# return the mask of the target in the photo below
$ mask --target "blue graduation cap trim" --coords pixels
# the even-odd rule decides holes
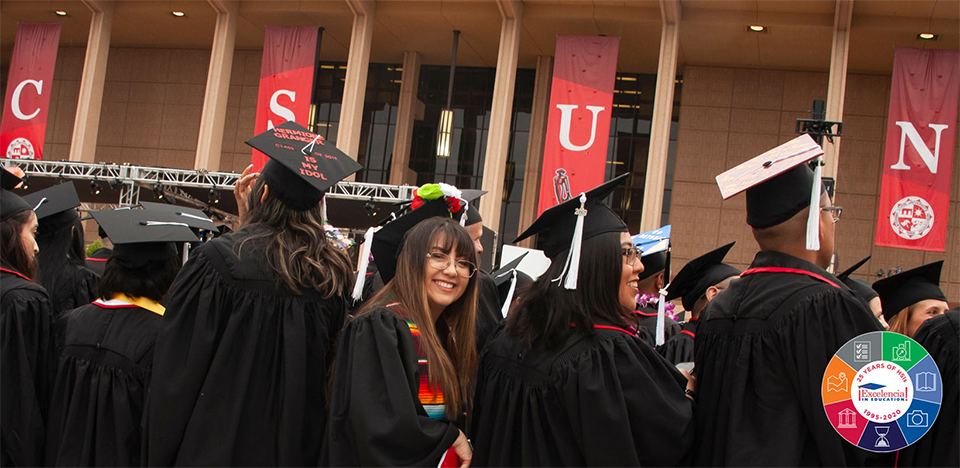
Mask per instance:
[[[641,250],[644,256],[659,252],[666,251],[669,246],[669,242],[671,234],[672,225],[667,225],[660,228],[633,236],[632,240],[637,249]]]

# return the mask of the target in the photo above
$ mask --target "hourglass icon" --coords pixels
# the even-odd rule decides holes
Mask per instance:
[[[876,443],[875,442],[875,447],[881,448],[885,448],[890,446],[889,442],[886,438],[886,436],[889,432],[889,426],[875,426],[875,432],[879,437]]]

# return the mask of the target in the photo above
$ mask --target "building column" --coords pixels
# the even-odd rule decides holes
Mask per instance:
[[[681,17],[680,0],[660,0],[662,23],[658,69],[656,87],[646,174],[641,222],[638,232],[645,232],[660,227],[663,204],[663,199],[672,121],[679,41],[679,25]]]
[[[828,81],[828,90],[826,106],[826,121],[842,121],[847,71],[850,30],[853,8],[853,0],[836,0],[835,19],[832,46],[830,71]],[[831,177],[836,180],[839,163],[839,152],[840,140],[835,138],[833,144],[824,138],[823,145],[825,166],[823,173],[823,177]]]
[[[505,169],[508,156],[513,105],[513,101],[521,28],[522,2],[518,0],[496,0],[502,16],[499,50],[486,150],[481,188],[490,192],[488,196],[481,198],[479,211],[483,219],[488,220],[485,224],[499,232]]]
[[[359,150],[363,109],[365,96],[374,21],[375,3],[371,0],[347,0],[348,5],[354,15],[347,65],[338,131],[336,143],[336,147],[353,158],[357,158]],[[344,180],[355,181],[355,174],[352,174]]]
[[[95,158],[105,78],[111,35],[113,14],[115,5],[114,1],[83,0],[84,4],[91,10],[92,14],[76,115],[69,155],[69,161],[95,162]]]
[[[229,92],[238,16],[239,16],[239,1],[231,0],[208,0],[210,4],[217,12],[217,19],[208,72],[194,168],[215,171],[219,170],[228,96]]]
[[[421,60],[420,53],[413,51],[407,51],[404,55],[400,92],[399,98],[389,181],[390,185],[414,185],[416,181],[416,173],[409,168],[409,161],[412,144],[412,133],[419,107],[421,117],[423,105],[417,98]]]
[[[552,79],[553,57],[549,56],[538,56],[537,63],[529,135],[525,168],[523,190],[518,232],[522,232],[533,223],[537,216],[539,189],[542,167],[542,160],[545,144],[545,134],[549,112],[550,90]],[[520,242],[520,247],[535,248],[535,238],[531,237]]]

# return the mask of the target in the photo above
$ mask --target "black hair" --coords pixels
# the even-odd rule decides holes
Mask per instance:
[[[75,280],[75,276],[62,274],[65,264],[83,267],[85,256],[83,240],[83,228],[75,209],[68,209],[63,212],[55,214],[39,220],[39,229],[37,237],[37,242],[40,251],[37,256],[40,271],[38,282],[53,294],[57,291],[74,287],[64,283]]]
[[[536,280],[518,291],[519,301],[515,309],[511,311],[506,320],[506,332],[519,341],[529,346],[550,348],[560,345],[573,333],[593,334],[593,325],[601,321],[616,325],[625,324],[625,314],[618,298],[623,265],[623,258],[619,232],[611,232],[597,235],[583,241],[577,290],[567,290],[557,281],[551,281],[559,276],[564,268],[567,250],[554,255],[550,268]]]
[[[108,300],[115,294],[122,294],[132,297],[142,297],[160,302],[168,291],[179,271],[181,266],[180,258],[172,257],[164,260],[149,262],[138,268],[130,268],[123,266],[118,259],[111,257],[106,261],[103,274],[100,279],[98,286],[98,294],[100,298]]]
[[[5,268],[16,271],[30,278],[36,280],[38,273],[38,265],[36,256],[31,260],[21,239],[21,234],[24,227],[30,220],[32,210],[25,210],[11,216],[0,224],[0,238],[2,238],[2,249],[0,249],[0,264]]]

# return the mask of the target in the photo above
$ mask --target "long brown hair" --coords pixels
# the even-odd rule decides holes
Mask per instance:
[[[268,228],[256,231],[238,243],[236,254],[240,255],[245,243],[254,239],[270,238],[265,251],[268,264],[277,274],[281,283],[292,292],[299,294],[303,288],[316,290],[326,298],[345,293],[352,287],[353,271],[352,263],[347,253],[337,248],[327,239],[323,223],[322,209],[319,204],[307,210],[297,211],[286,206],[276,197],[269,193],[264,201],[260,202],[266,186],[264,179],[258,178],[248,200],[249,209],[244,225],[260,224]]]
[[[463,409],[471,405],[471,379],[476,367],[477,358],[475,344],[476,310],[478,275],[474,274],[468,281],[466,289],[461,297],[446,307],[438,321],[444,320],[450,331],[444,346],[441,342],[428,306],[425,273],[427,252],[438,244],[444,252],[453,257],[462,257],[476,265],[477,259],[473,242],[466,230],[455,221],[448,218],[435,217],[422,221],[405,234],[403,245],[399,254],[395,276],[358,312],[357,317],[363,315],[394,300],[400,301],[407,316],[419,327],[420,341],[427,355],[429,382],[432,388],[441,390],[445,399],[445,412],[448,419],[456,419]]]
[[[2,248],[0,248],[0,264],[5,268],[13,270],[33,280],[38,277],[38,264],[36,256],[31,261],[21,238],[21,234],[24,227],[30,220],[33,211],[26,210],[15,214],[0,223],[0,237],[2,237]]]

